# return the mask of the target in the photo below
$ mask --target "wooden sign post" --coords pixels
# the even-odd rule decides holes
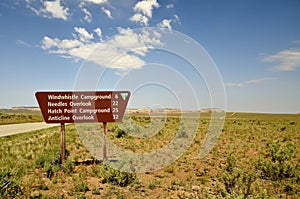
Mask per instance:
[[[36,92],[35,95],[41,110],[44,119],[46,123],[61,123],[61,161],[63,165],[65,158],[65,123],[82,123],[103,122],[103,135],[104,139],[103,148],[103,159],[107,159],[106,138],[106,132],[107,122],[121,122],[125,112],[129,99],[130,95],[130,91],[96,91],[74,92],[63,91],[61,92],[56,91],[54,92]]]
[[[107,155],[106,142],[106,129],[107,123],[105,122],[103,122],[103,160],[106,160],[107,159]]]
[[[65,160],[65,124],[63,123],[61,123],[61,163],[64,164]]]

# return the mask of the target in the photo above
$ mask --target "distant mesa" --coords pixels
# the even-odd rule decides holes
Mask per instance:
[[[34,111],[38,111],[41,109],[39,107],[35,106],[14,106],[16,107],[11,107],[12,110],[25,110]]]
[[[209,108],[192,111],[193,110],[184,110],[172,108],[157,109],[145,108],[131,108],[126,110],[126,113],[131,114],[142,114],[159,113],[177,113],[186,112],[184,113],[191,112],[209,113],[220,113],[225,111],[218,108]]]
[[[198,111],[201,113],[218,113],[223,112],[225,111],[218,108],[205,108],[207,109],[202,109]]]
[[[126,110],[126,113],[129,114],[136,114],[134,113],[139,114],[147,114],[151,113],[152,109],[151,111],[151,108],[130,108]]]
[[[127,109],[126,113],[131,114],[142,114],[159,113],[179,113],[183,111],[180,109],[174,109],[170,108],[160,109],[142,108],[134,108],[130,109]]]

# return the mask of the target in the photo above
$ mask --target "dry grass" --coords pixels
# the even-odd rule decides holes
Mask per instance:
[[[64,168],[59,164],[60,139],[60,133],[57,127],[25,134],[6,137],[0,139],[1,156],[0,163],[2,179],[1,183],[1,194],[21,195],[26,197],[49,198],[283,198],[297,198],[300,193],[300,170],[299,166],[300,156],[300,120],[299,115],[279,115],[239,113],[227,119],[222,134],[213,150],[203,159],[197,158],[201,144],[209,125],[209,114],[202,117],[196,136],[192,144],[182,156],[170,165],[157,171],[134,175],[123,173],[107,167],[100,162],[95,160],[83,145],[78,137],[75,125],[67,125],[66,130],[66,146],[68,158]],[[124,132],[120,132],[115,124],[108,123],[108,137],[112,142],[126,150],[139,153],[153,151],[163,146],[171,140],[177,132],[180,121],[178,115],[170,115],[163,129],[156,135],[147,139],[133,137]],[[278,179],[264,178],[265,171],[262,167],[258,167],[259,163],[266,165],[271,164],[270,168],[276,168],[276,161],[272,161],[270,148],[275,150],[273,143],[278,143],[277,158],[282,156],[287,157],[284,164],[291,166],[290,175],[284,175]],[[135,115],[133,119],[141,125],[150,124],[146,116]],[[10,182],[9,186],[4,187],[6,182]]]
[[[0,109],[0,125],[9,124],[25,123],[36,122],[42,122],[43,120],[43,118],[41,112],[37,111],[25,110],[19,111],[21,110],[5,109]]]

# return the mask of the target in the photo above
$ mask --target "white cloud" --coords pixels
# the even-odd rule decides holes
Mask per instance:
[[[170,9],[174,7],[174,5],[173,4],[169,4],[165,7],[169,9]]]
[[[159,39],[159,35],[151,37],[151,35],[146,31],[143,32],[143,34],[139,34],[135,33],[132,29],[128,29],[120,28],[118,30],[119,34],[115,36],[114,40],[112,40],[114,46],[116,46],[121,49],[123,49],[127,51],[131,51],[139,55],[144,56],[145,56],[148,51],[154,47],[152,46],[159,46],[163,45]]]
[[[144,0],[137,2],[134,7],[135,14],[129,19],[134,22],[138,22],[139,23],[147,26],[148,24],[149,19],[151,19],[153,14],[153,10],[154,8],[158,8],[160,6],[157,0]]]
[[[134,11],[138,12],[142,12],[145,15],[150,18],[152,18],[153,8],[158,8],[159,6],[158,2],[156,1],[158,0],[142,0],[144,1],[139,1],[134,7]]]
[[[172,23],[176,22],[180,24],[180,20],[178,16],[177,15],[173,15],[174,18],[172,19],[163,19],[158,25],[159,27],[166,28],[170,30],[172,30],[172,28],[171,23]]]
[[[89,23],[93,22],[92,21],[92,16],[90,12],[90,10],[89,12],[86,8],[82,8],[82,10],[85,15],[83,19],[85,21]]]
[[[63,0],[45,0],[47,1],[41,0],[25,0],[26,4],[26,7],[32,10],[36,15],[41,16],[47,18],[58,18],[60,19],[67,20],[70,15],[69,11],[71,10],[65,5],[62,4]],[[100,5],[106,3],[108,3],[107,0],[82,0],[77,4],[84,14],[85,14],[83,20],[87,22],[92,22],[92,17],[91,12],[84,8],[84,5],[89,4],[95,4]],[[106,9],[105,12],[108,16],[109,14],[109,10]]]
[[[101,7],[101,9],[110,19],[114,19],[113,18],[111,14],[111,11],[103,7]]]
[[[69,15],[69,8],[62,5],[61,0],[49,1],[44,1],[41,8],[36,8],[31,5],[32,2],[28,0],[26,0],[27,6],[27,8],[31,9],[34,12],[39,16],[41,16],[47,18],[56,18],[60,19],[67,20]]]
[[[18,45],[22,45],[27,47],[31,47],[31,45],[26,42],[22,40],[17,40],[16,43]]]
[[[88,59],[90,54],[98,47],[98,44],[96,43],[83,43],[79,46],[74,48],[70,48],[67,52],[63,53],[70,56],[76,60],[81,59],[86,60]],[[55,54],[62,54],[57,51],[58,53]]]
[[[79,40],[83,42],[87,42],[92,39],[94,38],[92,33],[88,33],[85,29],[85,28],[80,27],[76,27],[74,28],[75,32],[79,33],[76,36],[74,33],[74,37],[79,39]]]
[[[55,0],[57,1],[45,1],[44,4],[46,12],[50,13],[54,18],[60,18],[64,20],[67,20],[69,14],[68,12],[69,8],[65,8],[61,5],[61,1],[59,0]]]
[[[162,45],[159,39],[161,35],[144,31],[138,34],[131,29],[127,29],[119,28],[118,31],[120,33],[107,42],[101,41],[102,33],[100,28],[95,29],[94,31],[101,40],[95,43],[93,34],[88,32],[84,28],[78,27],[74,27],[73,39],[67,39],[61,40],[57,38],[50,38],[45,36],[40,47],[49,53],[57,54],[65,58],[71,58],[76,61],[81,59],[82,60],[93,62],[102,66],[119,69],[122,71],[135,68],[140,68],[146,63],[138,56],[145,56],[148,51],[153,48],[153,45]]]
[[[171,24],[172,20],[173,19],[163,19],[163,21],[157,25],[160,27],[165,28],[166,28],[170,30],[172,30]]]
[[[149,18],[148,18],[145,16],[139,13],[137,13],[133,15],[130,19],[130,20],[134,22],[139,23],[146,26],[148,25]]]
[[[42,43],[41,48],[45,50],[49,49],[53,47],[55,47],[59,44],[57,43],[61,41],[56,38],[52,39],[47,36],[46,35],[43,39]]]
[[[230,87],[242,87],[246,86],[250,84],[256,84],[266,81],[275,80],[276,78],[269,77],[265,77],[265,78],[256,79],[240,82],[234,82],[236,83],[231,82],[229,83],[225,83],[225,86]]]
[[[288,50],[283,50],[273,55],[264,56],[262,60],[262,61],[267,63],[271,63],[271,62],[276,64],[272,69],[272,71],[276,72],[285,71],[292,71],[297,69],[295,68],[300,68],[300,50],[298,49],[286,49]]]
[[[101,4],[108,3],[107,0],[84,0],[79,3],[79,6],[84,14],[85,14],[83,20],[84,21],[89,22],[87,23],[91,23],[92,21],[92,15],[90,11],[85,8],[86,4],[90,3],[99,5]],[[114,19],[113,18],[111,14],[111,11],[102,6],[101,9],[101,11],[107,15],[110,19]]]
[[[174,14],[173,17],[174,17],[173,21],[178,23],[181,24],[181,23],[180,19],[178,15]]]
[[[58,54],[63,52],[64,53],[68,51],[69,49],[76,48],[84,44],[80,41],[76,39],[72,40],[68,40],[68,39],[61,40],[57,38],[52,39],[47,36],[46,35],[43,39],[41,47],[43,50],[47,50],[51,49],[51,52],[49,53],[54,53]],[[57,50],[59,51],[56,51]]]
[[[98,4],[102,4],[107,2],[107,0],[83,0],[83,2],[91,3]]]
[[[93,31],[96,33],[99,38],[102,38],[102,30],[99,28],[97,28]]]

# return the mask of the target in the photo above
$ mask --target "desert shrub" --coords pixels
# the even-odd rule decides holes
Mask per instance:
[[[295,193],[295,195],[299,193],[300,191],[298,186],[297,188],[297,182],[293,181],[288,182],[284,183],[284,189],[283,187],[284,192],[290,195],[294,195]]]
[[[257,162],[256,167],[260,172],[260,177],[263,179],[275,181],[280,181],[283,179],[291,178],[296,177],[297,173],[299,173],[299,166],[298,166],[292,162],[292,158],[293,158],[295,154],[295,148],[293,144],[289,143],[283,146],[280,142],[276,141],[278,142],[272,144],[268,144],[268,149],[266,153],[263,158],[259,158]]]
[[[23,191],[18,181],[19,180],[15,178],[17,177],[8,169],[1,169],[0,172],[0,198],[15,198],[23,195]]]
[[[179,130],[179,132],[178,137],[181,138],[187,138],[188,136],[188,134],[185,127],[183,125]]]
[[[71,174],[72,174],[74,169],[74,165],[71,159],[69,157],[65,162],[63,168],[63,169],[65,173],[70,175]]]
[[[223,183],[224,187],[225,190],[221,190],[222,195],[227,198],[246,198],[252,194],[251,186],[255,181],[257,177],[255,173],[253,172],[249,172],[241,170],[237,167],[236,162],[237,161],[235,157],[231,154],[227,159],[225,168],[222,171],[221,182]]]
[[[100,174],[102,178],[103,178],[102,183],[109,183],[123,187],[124,187],[134,182],[136,178],[135,174],[131,173],[123,172],[110,167],[106,165],[101,165],[99,169],[100,169]]]
[[[222,181],[224,184],[226,192],[231,194],[231,192],[232,194],[238,185],[238,182],[240,178],[241,174],[240,172],[235,172],[233,173],[225,173],[222,177]]]
[[[123,130],[119,128],[116,128],[115,132],[116,134],[116,138],[120,138],[124,137],[127,133]]]
[[[43,171],[46,173],[47,177],[52,177],[54,173],[58,171],[60,168],[60,150],[55,148],[55,149],[50,150],[46,150],[38,156],[36,160],[35,161],[34,166],[37,168],[43,168]]]
[[[227,159],[226,163],[227,163],[225,168],[225,172],[226,171],[230,173],[233,172],[236,166],[236,158],[231,154]]]
[[[285,146],[281,146],[280,142],[277,141],[276,143],[269,145],[268,153],[266,155],[267,157],[270,156],[272,161],[272,162],[276,162],[283,163],[290,160],[295,156],[294,151],[295,153],[295,148],[293,144],[289,143]]]
[[[85,182],[80,180],[76,180],[74,183],[72,191],[75,192],[85,192],[89,191],[89,187],[88,186]]]

